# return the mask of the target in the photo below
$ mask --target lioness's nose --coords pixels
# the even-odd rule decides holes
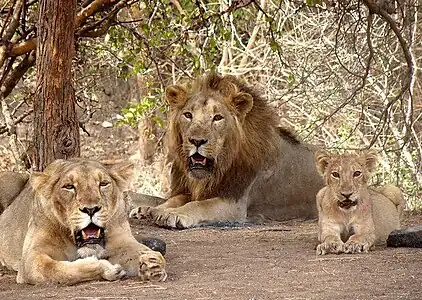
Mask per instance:
[[[203,139],[189,139],[189,142],[197,147],[201,147],[199,146],[203,145],[207,143],[207,140]]]
[[[82,209],[79,210],[87,214],[91,217],[102,208],[100,206],[97,206],[93,207],[85,207]]]
[[[341,195],[345,197],[346,199],[350,199],[348,198],[354,193],[341,193]]]

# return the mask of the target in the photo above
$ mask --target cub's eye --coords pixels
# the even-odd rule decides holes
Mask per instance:
[[[186,113],[183,113],[184,117],[188,119],[192,119],[193,115],[192,117],[192,113],[188,112],[184,112]]]
[[[335,178],[340,178],[340,174],[337,172],[333,172],[332,171],[331,176]]]
[[[223,119],[225,117],[221,116],[223,115],[217,114],[213,117],[213,121],[218,121]]]
[[[353,175],[353,177],[358,177],[362,175],[362,172],[360,171],[355,171]]]
[[[76,187],[72,184],[67,184],[62,187],[63,188],[67,190],[74,190],[75,188]]]
[[[102,183],[101,181],[99,185],[101,186],[99,187],[105,187],[109,185],[110,183],[106,181],[102,181]]]

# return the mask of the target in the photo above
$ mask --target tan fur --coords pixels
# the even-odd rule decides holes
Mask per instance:
[[[84,281],[101,279],[115,280],[125,276],[137,276],[144,280],[164,280],[166,276],[164,259],[162,255],[137,242],[131,233],[127,217],[127,206],[122,193],[128,189],[133,170],[133,163],[128,163],[106,166],[94,161],[82,159],[73,159],[69,160],[58,160],[49,165],[43,173],[33,172],[29,183],[0,217],[0,261],[4,266],[18,271],[17,282],[31,284],[49,282],[72,284]],[[75,232],[85,227],[92,222],[105,229],[105,247],[96,244],[84,246],[78,249],[75,243]],[[92,216],[82,210],[99,208]]]
[[[179,85],[170,86],[166,90],[166,99],[170,105],[169,126],[167,134],[170,159],[172,163],[171,178],[171,195],[167,202],[157,207],[142,206],[132,210],[131,217],[152,217],[155,223],[160,226],[175,228],[183,228],[216,222],[235,221],[243,222],[248,217],[260,217],[281,220],[301,217],[308,218],[316,215],[314,196],[322,185],[322,181],[314,166],[313,151],[298,140],[291,131],[277,127],[277,116],[258,93],[234,77],[206,74],[198,79],[189,89]],[[190,168],[189,163],[195,152],[206,158],[207,163],[211,162],[211,166],[207,170]]]
[[[16,197],[21,191],[27,182],[29,178],[29,174],[24,173],[10,172],[1,172],[0,175],[0,214],[11,204]]]
[[[316,161],[318,169],[324,177],[326,186],[319,191],[316,198],[319,220],[319,231],[318,238],[320,243],[317,247],[317,254],[321,255],[329,253],[353,253],[366,252],[375,244],[384,244],[389,234],[400,227],[400,218],[404,205],[403,195],[398,187],[388,185],[375,189],[369,188],[367,184],[370,174],[376,167],[376,154],[372,150],[359,153],[348,153],[341,155],[332,155],[320,150],[316,154]],[[351,204],[354,200],[355,206]]]

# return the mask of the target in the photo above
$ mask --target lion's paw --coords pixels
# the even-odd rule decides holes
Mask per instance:
[[[120,279],[126,275],[126,273],[120,265],[118,264],[112,265],[109,261],[105,260],[99,260],[100,263],[103,269],[103,271],[101,275],[102,277],[103,278],[107,280],[112,281]]]
[[[144,219],[152,217],[151,216],[151,211],[153,208],[154,207],[144,206],[140,206],[131,210],[130,214],[129,215],[130,218],[140,219]]]
[[[142,281],[166,281],[167,275],[165,268],[166,264],[164,257],[159,252],[153,251],[142,251],[139,258],[139,264],[138,275]]]
[[[325,242],[318,245],[316,251],[317,255],[323,255],[331,253],[336,254],[338,254],[344,252],[344,243],[341,241],[333,241],[329,242]]]
[[[155,224],[161,227],[172,228],[183,229],[191,227],[197,225],[195,221],[190,217],[186,215],[183,215],[178,212],[171,209],[153,209],[149,211]]]
[[[371,245],[369,243],[365,242],[359,242],[352,240],[350,240],[345,243],[345,248],[344,252],[347,253],[365,253],[369,251]]]

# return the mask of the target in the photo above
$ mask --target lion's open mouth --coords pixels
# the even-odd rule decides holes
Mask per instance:
[[[189,157],[189,167],[190,171],[195,170],[204,170],[209,171],[212,169],[214,161],[213,159],[205,157],[196,152],[196,153]]]
[[[89,224],[89,225],[81,230],[76,232],[75,235],[76,246],[79,247],[83,247],[84,245],[91,244],[98,244],[102,246],[106,245],[105,244],[105,237],[104,228],[98,226],[92,223]]]
[[[348,209],[352,207],[352,206],[356,206],[357,205],[357,201],[349,200],[351,199],[345,199],[347,200],[339,201],[338,202],[338,206],[341,208]]]

